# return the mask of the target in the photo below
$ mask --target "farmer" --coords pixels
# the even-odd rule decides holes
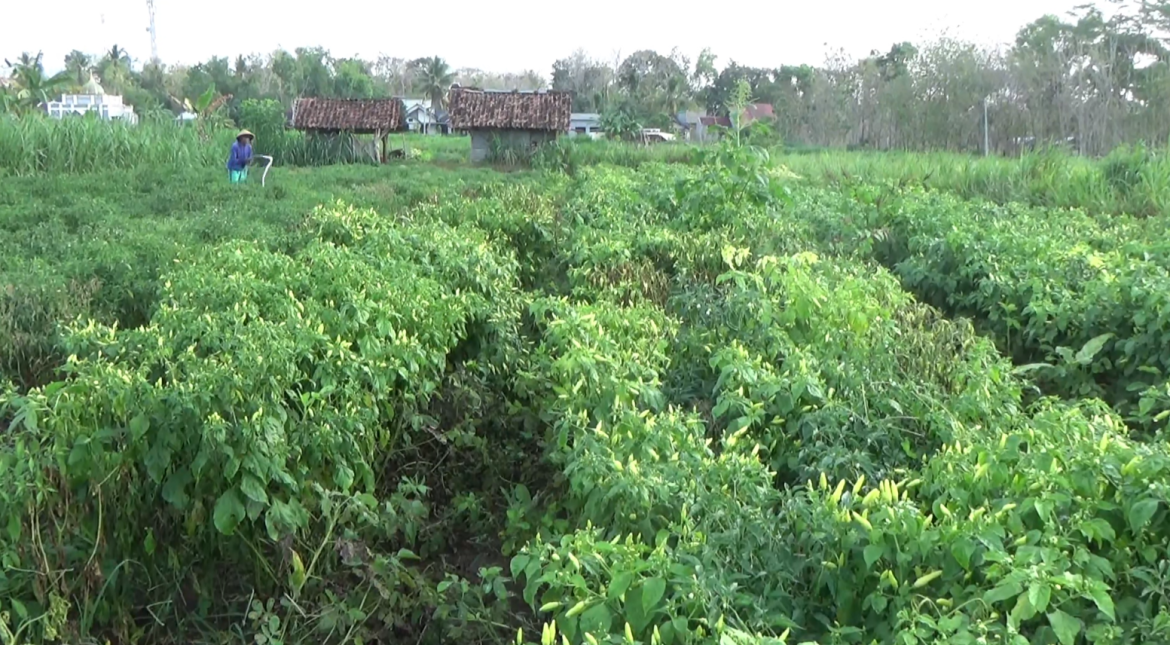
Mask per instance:
[[[247,130],[242,130],[237,136],[236,141],[232,144],[227,166],[230,182],[234,184],[243,182],[247,177],[247,168],[252,160],[252,142],[255,136]]]

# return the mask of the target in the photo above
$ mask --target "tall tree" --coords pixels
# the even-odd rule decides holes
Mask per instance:
[[[376,89],[367,64],[363,60],[355,59],[341,59],[336,62],[335,86],[334,91],[337,96],[343,98],[369,98],[375,96]]]
[[[607,64],[591,59],[581,48],[569,56],[555,61],[552,69],[551,90],[573,93],[573,110],[579,112],[601,112],[608,97],[614,76],[614,70]]]
[[[704,48],[696,60],[691,76],[692,91],[698,93],[715,82],[718,75],[715,65],[717,58],[710,48]]]
[[[688,71],[689,64],[675,53],[668,57],[651,50],[641,50],[635,52],[626,58],[617,69],[617,84],[633,104],[635,109],[643,116],[661,116],[665,114],[673,114],[682,103],[690,100]]]

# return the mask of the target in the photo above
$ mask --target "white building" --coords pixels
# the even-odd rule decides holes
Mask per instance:
[[[594,139],[602,137],[604,133],[601,128],[601,115],[596,113],[572,113],[570,119],[569,136],[573,136],[584,135]]]
[[[443,110],[432,109],[430,99],[402,99],[405,110],[405,116],[408,128],[413,132],[425,134],[450,134],[450,122],[448,113]]]
[[[103,120],[121,119],[133,124],[138,122],[138,118],[132,106],[124,104],[122,96],[116,95],[107,95],[95,79],[91,77],[81,94],[64,94],[59,100],[47,102],[44,107],[49,117],[60,118],[71,115],[84,115],[88,113],[94,113]]]

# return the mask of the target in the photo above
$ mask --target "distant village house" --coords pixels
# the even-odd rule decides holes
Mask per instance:
[[[449,97],[451,125],[454,129],[468,132],[471,137],[471,161],[476,162],[487,160],[495,145],[514,150],[530,150],[544,143],[553,141],[569,129],[571,112],[571,94],[547,91],[494,91],[452,86]]]
[[[604,133],[601,126],[601,115],[596,113],[572,113],[570,117],[570,124],[568,132],[569,136],[573,137],[583,135],[594,139],[602,137]]]
[[[405,109],[407,128],[413,132],[423,134],[450,134],[451,130],[449,113],[441,108],[437,109],[433,108],[429,99],[403,99]]]
[[[732,119],[726,116],[713,116],[691,111],[678,113],[675,119],[686,140],[697,142],[709,141],[717,138],[714,134],[712,127],[727,129],[733,127]],[[767,104],[752,104],[745,107],[740,119],[740,126],[746,126],[757,120],[770,120],[775,118],[773,105]]]

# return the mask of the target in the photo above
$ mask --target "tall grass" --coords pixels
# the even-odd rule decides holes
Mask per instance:
[[[1170,214],[1170,153],[1141,146],[1117,149],[1105,159],[1089,159],[1055,149],[1031,153],[1018,158],[978,157],[947,153],[835,152],[784,155],[781,161],[795,172],[815,182],[836,185],[862,182],[920,186],[950,192],[969,199],[981,198],[1000,203],[1016,202],[1055,208],[1079,208],[1095,214],[1125,214],[1151,216]]]
[[[169,121],[144,121],[134,126],[120,121],[103,121],[93,118],[52,119],[41,115],[18,117],[0,115],[0,176],[29,176],[45,174],[75,174],[123,170],[148,166],[183,168],[219,168],[224,166],[236,130],[234,126],[215,129],[205,136],[200,135],[198,128]],[[285,129],[281,121],[272,126],[255,123],[243,124],[256,133],[255,154],[272,155],[276,166],[318,166],[340,164],[373,163],[367,151],[373,137],[316,135]],[[467,162],[470,146],[466,137],[445,137],[395,134],[389,138],[388,149],[406,148],[417,152],[416,157],[424,161]]]
[[[0,118],[0,176],[26,176],[38,174],[81,173],[105,170],[119,170],[149,165],[191,167],[204,167],[225,162],[232,136],[228,131],[217,132],[208,140],[203,140],[195,128],[168,122],[144,122],[137,125],[86,118],[52,119],[40,116],[18,118],[7,116]]]

